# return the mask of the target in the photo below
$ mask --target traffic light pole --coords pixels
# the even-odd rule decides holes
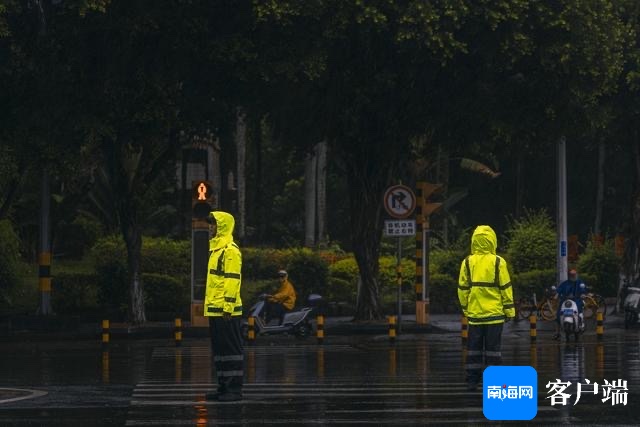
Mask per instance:
[[[417,205],[418,209],[416,218],[418,233],[416,237],[416,246],[417,250],[416,259],[416,276],[419,274],[421,278],[416,277],[416,323],[424,325],[429,324],[430,303],[429,290],[429,257],[430,245],[429,241],[430,235],[430,215],[439,209],[442,205],[442,203],[428,201],[429,197],[434,194],[439,193],[442,189],[442,184],[434,184],[426,182],[418,182],[417,187],[418,201]],[[418,257],[420,260],[418,265]]]

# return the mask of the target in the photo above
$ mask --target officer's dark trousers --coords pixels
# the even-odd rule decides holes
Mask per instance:
[[[482,377],[482,373],[485,365],[501,365],[501,339],[503,323],[498,324],[484,325],[469,325],[468,330],[468,336],[466,363],[467,383],[479,383]]]
[[[223,394],[228,393],[241,394],[242,390],[244,372],[243,371],[244,362],[243,339],[241,331],[241,316],[235,316],[226,322],[222,317],[210,317],[209,319],[213,358],[218,384],[218,393]]]

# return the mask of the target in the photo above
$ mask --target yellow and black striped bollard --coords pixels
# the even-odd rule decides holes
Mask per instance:
[[[255,340],[255,318],[251,315],[248,319],[248,324],[247,339],[249,343],[250,344],[254,344]]]
[[[180,347],[182,343],[182,319],[180,318],[175,318],[174,323],[174,333],[175,343],[176,347]]]
[[[389,333],[388,331],[390,343],[395,343],[396,335],[396,316],[390,316],[388,317],[389,327]]]
[[[532,313],[529,318],[530,324],[530,341],[531,343],[535,343],[537,339],[537,317],[535,313]]]
[[[464,314],[461,318],[461,340],[463,345],[467,344],[468,336],[468,320]]]
[[[102,320],[102,346],[103,350],[104,350],[108,349],[110,340],[110,321],[105,319],[106,320]]]
[[[603,339],[604,328],[603,321],[603,313],[601,312],[596,312],[596,328],[597,340],[600,341]]]
[[[322,315],[318,315],[316,321],[317,319],[317,329],[316,327],[317,343],[319,344],[323,344],[324,336],[324,318]]]

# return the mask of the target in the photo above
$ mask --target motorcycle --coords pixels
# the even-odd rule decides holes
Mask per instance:
[[[624,299],[624,315],[625,313],[624,323],[625,329],[627,329],[638,321],[640,310],[640,288],[631,286],[627,286],[625,291],[626,295]]]
[[[265,311],[267,295],[262,293],[257,303],[253,305],[249,311],[249,316],[255,318],[254,325],[256,335],[283,334],[292,334],[298,338],[306,338],[311,334],[312,330],[311,321],[312,315],[317,309],[323,298],[317,294],[311,294],[307,299],[307,306],[286,313],[281,323],[273,324],[273,321],[267,323],[265,319]],[[243,334],[246,338],[248,331],[248,320],[243,320]]]
[[[575,301],[571,299],[567,299],[562,304],[560,315],[561,326],[565,334],[567,342],[570,340],[570,335],[574,335],[576,341],[578,340],[579,336],[584,330],[584,325],[583,314],[578,312],[578,307]]]

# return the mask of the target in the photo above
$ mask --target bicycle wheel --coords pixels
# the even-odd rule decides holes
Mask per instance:
[[[551,321],[551,320],[555,320],[557,316],[557,308],[556,308],[551,300],[547,300],[542,303],[542,304],[540,308],[540,314],[544,320]]]
[[[516,305],[517,316],[521,319],[528,319],[533,312],[534,312],[535,308],[532,301],[528,298],[522,297]]]

